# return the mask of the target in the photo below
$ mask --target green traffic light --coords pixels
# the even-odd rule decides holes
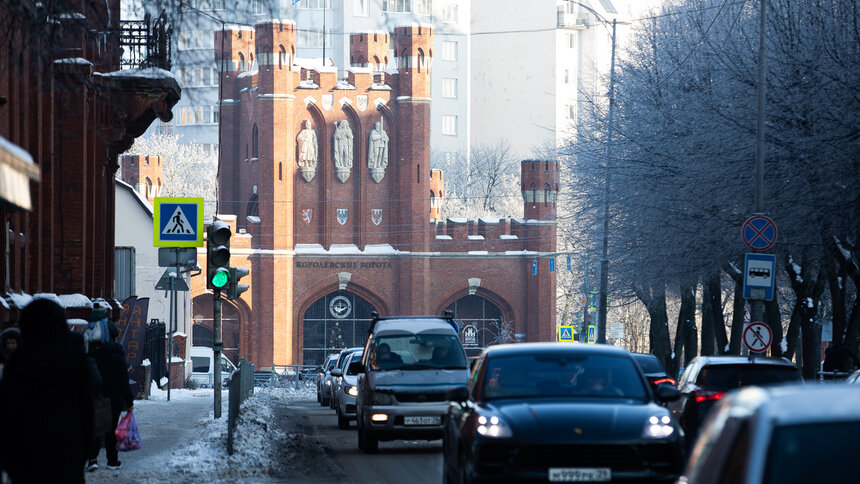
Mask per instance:
[[[220,289],[227,285],[229,281],[229,271],[223,268],[219,268],[213,276],[211,282],[212,286]]]

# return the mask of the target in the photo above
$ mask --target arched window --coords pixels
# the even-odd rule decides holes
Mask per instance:
[[[259,217],[259,205],[258,196],[255,192],[251,197],[248,203],[246,215],[250,217],[250,216]]]
[[[161,191],[162,185],[160,178],[157,178],[157,184],[155,196],[159,196],[161,195]]]
[[[327,355],[335,351],[345,348],[363,345],[367,337],[367,333],[371,320],[371,313],[375,308],[368,302],[359,296],[344,290],[339,290],[324,296],[309,306],[303,317],[303,363],[317,365],[322,363]]]
[[[460,324],[460,337],[468,356],[479,355],[483,348],[490,345],[513,342],[514,334],[513,322],[504,320],[501,310],[489,300],[477,295],[468,295],[449,305],[446,309],[453,311],[454,319]]]
[[[279,162],[278,167],[278,181],[282,181],[282,164],[283,163]]]
[[[284,67],[282,66],[287,64],[287,56],[286,51],[283,45],[279,45],[279,49],[278,68],[281,69]]]
[[[436,196],[434,192],[432,190],[430,193],[430,203],[431,209],[435,209],[438,208],[438,201]]]
[[[554,193],[552,189],[552,187],[548,182],[545,186],[546,197],[545,202],[545,206],[549,206],[550,204],[554,203]]]
[[[420,168],[420,164],[421,163],[417,164],[417,183],[419,183],[421,182],[420,175],[421,170]]]
[[[152,186],[153,186],[151,179],[147,176],[145,179],[145,195],[144,193],[145,198],[153,198]]]
[[[422,72],[422,69],[426,69],[424,51],[420,48],[418,48],[418,53],[417,66],[418,72]]]
[[[258,128],[255,122],[252,129],[252,158],[258,158]]]
[[[245,71],[246,69],[245,60],[244,56],[240,51],[238,54],[239,59],[239,63],[238,70],[241,71]]]

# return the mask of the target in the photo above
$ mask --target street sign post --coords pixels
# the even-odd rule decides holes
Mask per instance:
[[[761,322],[754,322],[747,326],[743,333],[743,340],[744,344],[751,352],[758,353],[766,352],[772,343],[772,333],[770,328],[765,324]]]
[[[587,337],[587,343],[590,344],[596,344],[597,339],[596,334],[596,325],[588,325],[587,332],[588,330]]]
[[[203,247],[203,198],[155,197],[154,202],[154,231],[153,242],[155,247]]]
[[[777,237],[777,228],[773,220],[766,216],[762,215],[753,215],[744,222],[742,229],[742,236],[745,243],[750,249],[759,251],[766,250],[772,247],[776,241]]]
[[[620,339],[624,337],[624,323],[620,322],[614,322],[610,324],[610,339]]]
[[[743,295],[744,299],[772,300],[773,298],[775,275],[775,254],[760,254],[748,253],[745,255]]]
[[[558,342],[575,342],[575,336],[576,332],[575,331],[574,326],[559,326],[558,331]]]

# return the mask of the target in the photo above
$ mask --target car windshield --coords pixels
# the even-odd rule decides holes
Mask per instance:
[[[851,422],[834,422],[784,426],[775,428],[773,433],[766,463],[764,483],[783,484],[818,482],[836,483],[841,482],[857,482],[856,449],[857,436],[860,435],[860,420]]]
[[[330,370],[334,367],[337,360],[337,358],[335,357],[330,357],[326,362],[324,366],[324,370],[326,371]]]
[[[639,365],[643,372],[649,374],[665,373],[663,368],[659,361],[655,356],[651,355],[634,355],[634,358]]]
[[[702,368],[696,381],[696,385],[719,389],[731,389],[751,385],[771,385],[801,381],[801,374],[797,368],[789,366],[741,364],[739,365],[713,365]]]
[[[483,399],[547,397],[593,397],[626,398],[645,400],[648,395],[636,368],[630,358],[602,355],[575,355],[560,352],[498,357],[490,359],[484,375]]]
[[[440,334],[422,334],[420,335],[410,335],[379,337],[373,346],[370,361],[371,369],[380,370],[402,369],[406,370],[429,369],[467,369],[467,364],[465,354],[457,336]]]
[[[346,375],[356,375],[360,372],[356,371],[351,371],[354,369],[350,368],[353,363],[361,362],[363,351],[359,351],[351,355],[353,356],[347,360],[349,361],[346,366]]]

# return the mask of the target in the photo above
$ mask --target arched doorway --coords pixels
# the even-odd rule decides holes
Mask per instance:
[[[316,365],[323,363],[327,355],[345,348],[363,346],[366,341],[367,333],[371,320],[371,313],[375,308],[361,297],[346,291],[340,290],[322,297],[311,305],[304,314],[303,323],[303,364]]]
[[[484,348],[492,345],[513,342],[513,324],[509,321],[504,321],[501,310],[489,300],[477,295],[468,295],[449,305],[446,309],[452,311],[455,319],[460,327],[460,337],[468,356],[479,355]]]
[[[214,337],[213,297],[208,293],[194,298],[192,304],[193,314],[192,337],[192,346],[198,346],[213,347]],[[222,301],[222,330],[223,354],[238,366],[239,355],[240,329],[240,313],[230,302]]]

